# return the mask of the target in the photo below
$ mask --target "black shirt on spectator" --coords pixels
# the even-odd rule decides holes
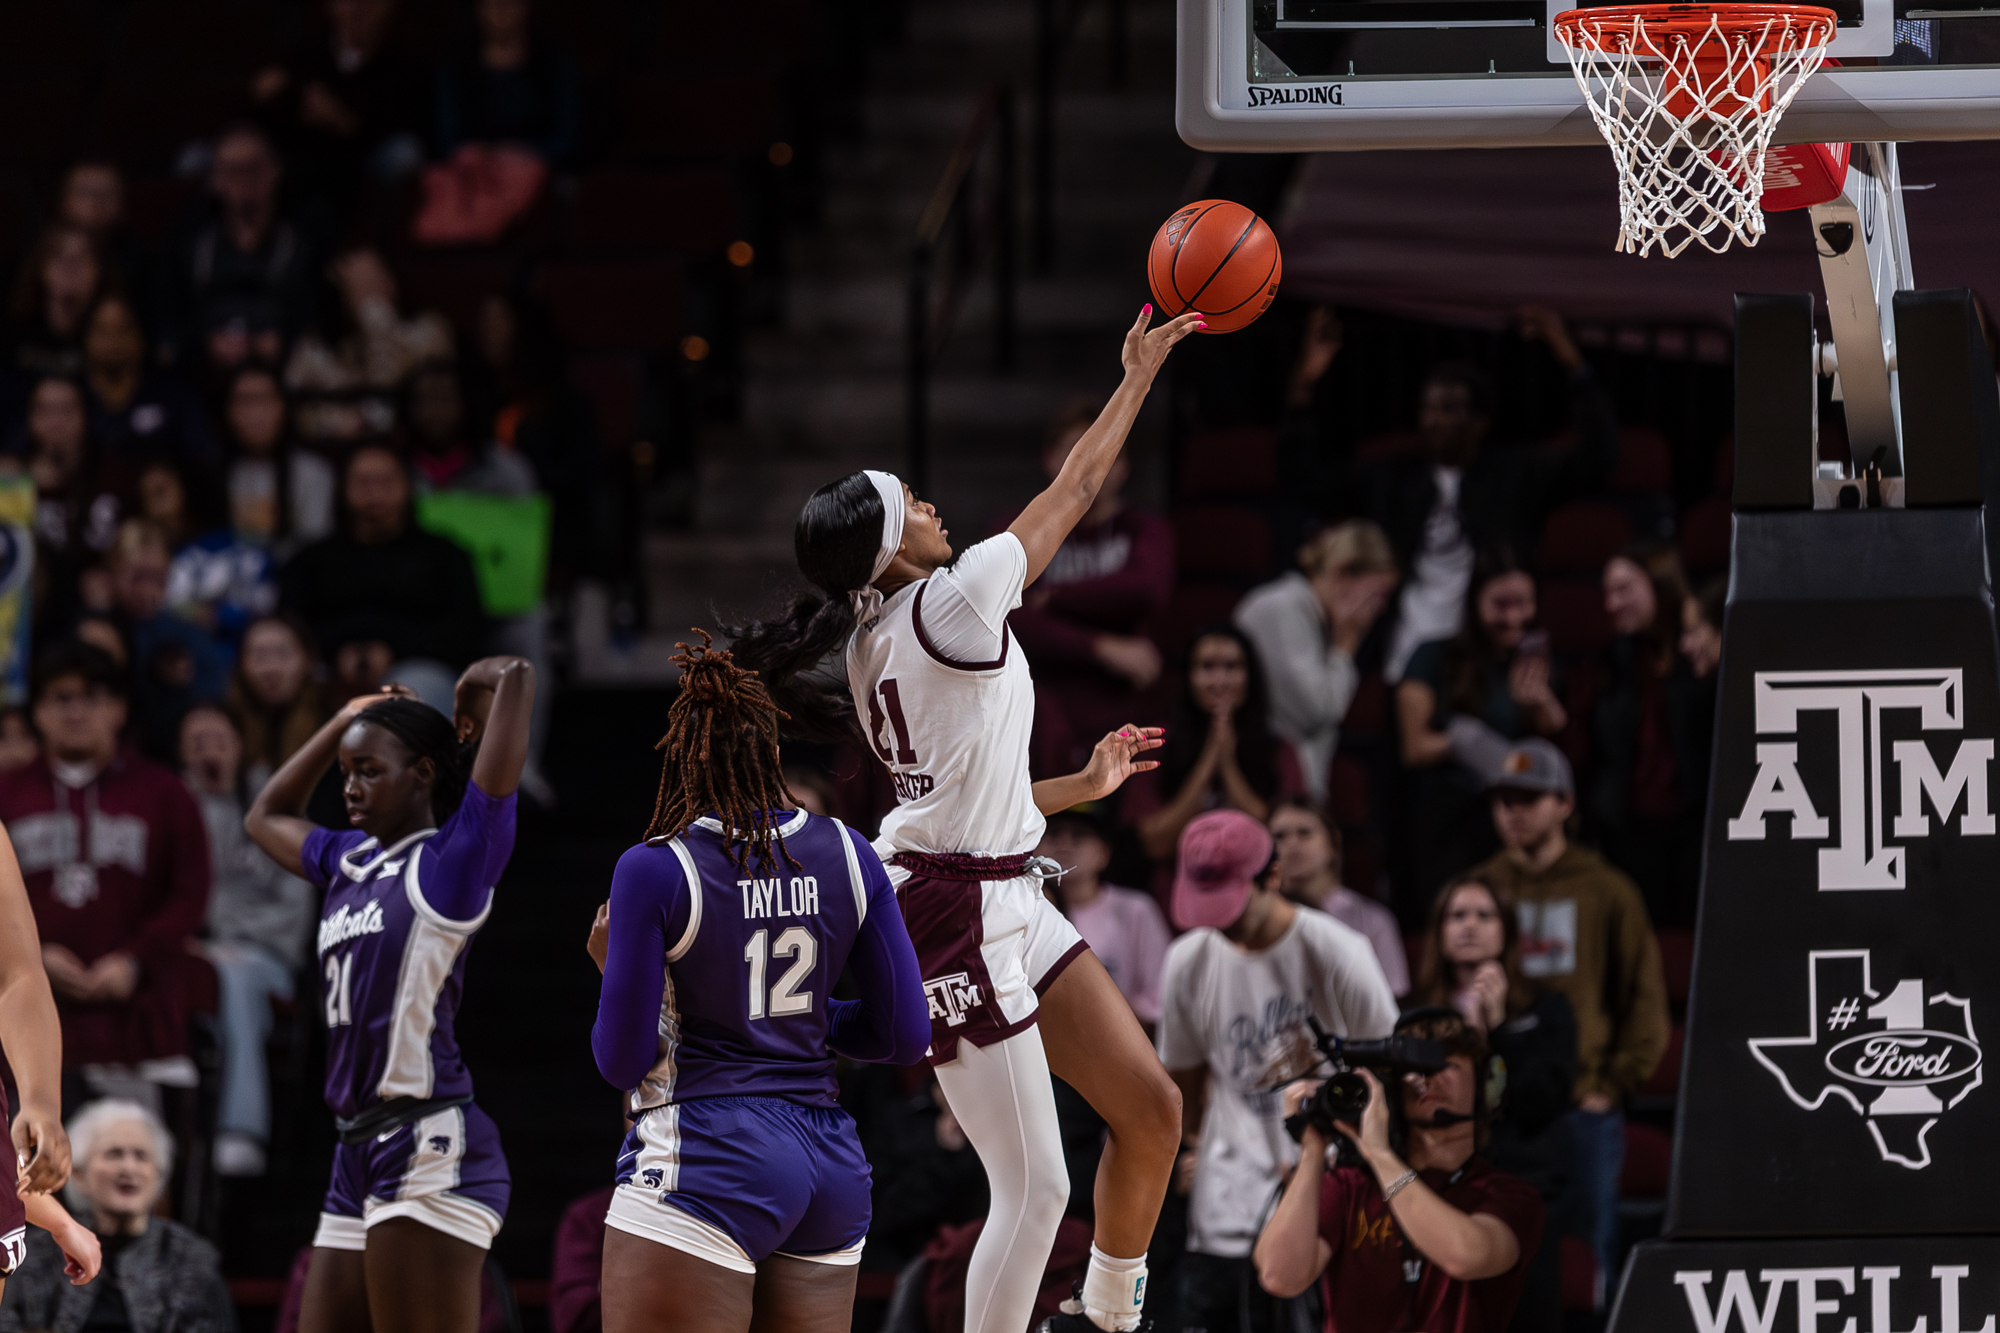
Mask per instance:
[[[411,527],[390,541],[364,545],[341,533],[304,547],[281,573],[280,607],[303,616],[327,653],[358,640],[378,640],[388,643],[397,660],[427,657],[461,669],[479,651],[484,627],[479,591],[471,558],[452,541]]]

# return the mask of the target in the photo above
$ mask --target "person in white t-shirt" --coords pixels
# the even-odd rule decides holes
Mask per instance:
[[[949,1104],[986,1167],[993,1200],[966,1277],[966,1333],[1020,1333],[1028,1324],[1069,1191],[1050,1071],[1080,1092],[1109,1126],[1095,1191],[1094,1245],[1079,1297],[1042,1325],[1043,1333],[1135,1330],[1144,1305],[1145,1254],[1179,1146],[1179,1095],[1111,977],[1040,889],[1047,868],[1034,857],[1047,813],[1101,798],[1155,761],[1139,757],[1160,744],[1160,729],[1125,726],[1100,740],[1083,772],[1034,783],[1027,767],[1035,686],[1006,620],[1094,502],[1169,349],[1203,322],[1188,314],[1150,330],[1150,304],[1124,337],[1122,383],[1046,489],[1001,534],[955,553],[935,509],[889,473],[860,471],[815,491],[794,528],[799,571],[824,595],[802,594],[779,620],[736,627],[732,647],[739,662],[758,671],[788,718],[788,734],[842,740],[858,731],[890,771],[899,804],[883,821],[875,849],[889,866],[929,995],[933,1038],[929,1057]],[[825,669],[844,652],[845,680]]]
[[[1371,1038],[1389,1035],[1398,1015],[1393,994],[1367,938],[1323,913],[1294,904],[1261,878],[1272,859],[1273,841],[1263,825],[1240,811],[1218,809],[1192,820],[1181,838],[1173,903],[1174,922],[1189,931],[1169,948],[1158,1039],[1162,1062],[1181,1089],[1185,1144],[1196,1153],[1181,1290],[1182,1324],[1188,1328],[1239,1328],[1244,1333],[1276,1333],[1285,1328],[1281,1302],[1262,1291],[1250,1255],[1281,1181],[1299,1153],[1283,1126],[1282,1086],[1315,1066],[1306,1017],[1339,1037]]]

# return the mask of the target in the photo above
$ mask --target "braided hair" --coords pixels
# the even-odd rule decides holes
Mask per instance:
[[[783,776],[778,747],[779,723],[789,716],[774,703],[758,673],[736,666],[731,651],[714,647],[708,631],[697,628],[701,644],[679,643],[672,661],[682,669],[680,692],[670,710],[668,730],[654,748],[664,753],[662,775],[653,816],[644,836],[648,842],[679,836],[699,818],[712,813],[720,819],[733,849],[738,870],[746,872],[751,854],[768,866],[776,849],[794,869],[800,865],[787,851],[772,812],[795,804]]]
[[[430,759],[435,771],[430,800],[433,822],[441,825],[457,811],[462,802],[477,744],[460,741],[450,718],[429,705],[413,698],[397,697],[369,706],[357,721],[382,728],[401,742],[415,759]]]

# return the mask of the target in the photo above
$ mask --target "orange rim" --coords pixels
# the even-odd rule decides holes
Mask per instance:
[[[1557,15],[1552,25],[1558,40],[1571,47],[1586,45],[1577,39],[1609,29],[1630,32],[1635,24],[1654,39],[1707,38],[1713,29],[1724,37],[1762,34],[1765,49],[1784,50],[1827,45],[1834,36],[1838,20],[1833,10],[1814,5],[1747,3],[1714,3],[1710,4],[1644,4],[1568,10]]]

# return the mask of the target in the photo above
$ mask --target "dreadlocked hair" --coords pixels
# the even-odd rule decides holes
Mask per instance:
[[[451,720],[436,709],[414,698],[396,697],[369,706],[358,721],[383,729],[398,739],[415,759],[430,759],[435,771],[430,800],[433,822],[442,826],[461,806],[477,745],[459,740]]]
[[[665,755],[656,806],[645,836],[648,842],[680,835],[698,819],[712,813],[722,822],[739,871],[746,873],[753,853],[764,867],[773,864],[775,849],[794,870],[801,866],[785,848],[774,813],[795,803],[784,779],[778,747],[779,723],[788,716],[774,703],[758,673],[736,666],[730,650],[715,648],[709,632],[696,628],[701,644],[678,643],[673,662],[682,669],[679,694],[670,710],[668,730],[655,747]]]

